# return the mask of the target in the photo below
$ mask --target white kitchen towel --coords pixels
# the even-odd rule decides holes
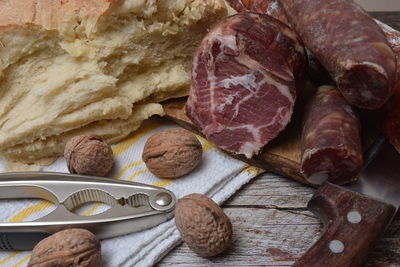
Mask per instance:
[[[263,171],[248,165],[227,155],[216,148],[207,140],[199,136],[203,149],[203,158],[201,164],[190,174],[178,179],[160,179],[149,172],[141,158],[143,147],[147,139],[153,134],[167,128],[179,126],[161,119],[150,119],[140,129],[126,138],[121,142],[112,146],[115,157],[115,165],[110,176],[116,179],[132,181],[164,187],[170,190],[179,198],[191,193],[203,193],[213,198],[220,205],[244,184]],[[175,226],[175,221],[172,219],[162,224],[144,231],[101,241],[104,266],[152,266],[181,242],[180,235]],[[14,200],[6,201],[2,200],[0,204],[0,220],[4,222],[31,221],[46,215],[55,208],[52,203],[42,200]],[[0,266],[27,266],[31,253],[30,251],[15,251],[11,252],[0,252]],[[98,203],[83,206],[76,212],[88,216],[107,210],[107,205]],[[53,164],[41,170],[45,171],[68,172],[64,158],[60,158]],[[0,172],[5,171],[4,162],[0,160]]]

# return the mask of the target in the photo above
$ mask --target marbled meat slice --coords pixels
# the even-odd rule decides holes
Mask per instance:
[[[301,172],[305,179],[314,184],[320,184],[326,180],[338,184],[344,184],[354,180],[355,176],[360,171],[363,164],[363,157],[361,143],[361,128],[358,116],[355,111],[345,100],[335,86],[321,86],[308,104],[304,117],[301,145],[302,156],[301,157]]]
[[[194,55],[192,74],[192,85],[186,107],[186,112],[188,116],[207,138],[223,149],[232,152],[245,155],[249,158],[256,153],[283,130],[290,120],[295,102],[297,91],[304,87],[307,61],[304,47],[296,33],[284,24],[273,18],[266,15],[251,13],[240,13],[223,20],[212,29],[205,37]]]

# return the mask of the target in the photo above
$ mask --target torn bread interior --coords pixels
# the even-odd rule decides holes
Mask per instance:
[[[0,154],[15,161],[34,162],[44,158],[60,156],[67,139],[75,135],[90,132],[99,134],[108,142],[119,141],[137,128],[143,120],[155,114],[163,115],[163,111],[158,102],[171,98],[186,95],[189,86],[192,55],[203,37],[212,25],[227,14],[227,10],[223,0],[203,0],[199,1],[181,0],[56,0],[5,0],[0,3]]]

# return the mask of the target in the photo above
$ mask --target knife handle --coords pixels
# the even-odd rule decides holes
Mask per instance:
[[[333,267],[360,266],[365,260],[368,252],[383,233],[395,214],[396,210],[393,206],[364,196],[358,193],[343,188],[325,181],[316,192],[308,204],[308,208],[319,217],[324,222],[325,231],[319,239],[293,266],[300,267]]]

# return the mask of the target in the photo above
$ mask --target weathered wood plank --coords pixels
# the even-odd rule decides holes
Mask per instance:
[[[227,252],[217,258],[205,259],[197,256],[184,244],[180,245],[161,261],[157,266],[289,266],[307,250],[322,232],[322,226],[318,218],[305,208],[308,200],[315,190],[284,178],[276,176],[261,175],[245,186],[223,205],[225,211],[232,220],[234,232],[233,244]],[[366,267],[377,267],[400,266],[400,216],[397,216],[380,242],[369,257]]]
[[[293,263],[294,259],[298,258],[305,249],[304,244],[311,243],[317,237],[320,228],[318,220],[310,215],[308,211],[300,211],[295,214],[284,210],[256,208],[225,208],[225,211],[232,221],[234,230],[233,243],[231,247],[224,255],[210,259],[204,259],[196,256],[190,251],[186,245],[182,245],[165,258],[160,265],[167,264],[193,266],[228,266],[247,266],[256,265],[279,266],[287,266]]]
[[[287,179],[283,179],[279,176],[274,176],[266,175],[261,178],[254,179],[251,183],[244,186],[241,191],[225,203],[224,207],[241,206],[272,208],[301,209],[305,209],[309,200],[314,193],[315,189]]]

